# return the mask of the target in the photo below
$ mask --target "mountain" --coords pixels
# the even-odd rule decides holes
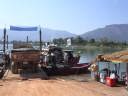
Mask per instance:
[[[44,28],[42,28],[42,40],[47,41],[49,41],[55,38],[64,38],[71,37],[75,37],[76,35],[71,33],[67,31],[56,30]],[[9,37],[9,41],[16,40],[26,40],[26,37],[29,36],[29,40],[35,41],[33,40],[39,40],[39,32],[37,32],[31,31],[33,32],[29,31],[28,32],[20,31],[13,31],[7,30],[7,33]],[[1,28],[0,30],[0,39],[1,39],[3,35],[3,31]]]
[[[42,30],[42,35],[44,36],[42,36],[44,40],[50,40],[56,38],[64,38],[71,37],[75,37],[76,35],[71,33],[67,31],[56,30],[48,29],[46,29],[46,28]]]
[[[92,31],[87,32],[81,35],[79,35],[85,39],[90,39],[95,38],[93,39],[99,40],[103,38],[107,38],[108,40],[117,41],[123,42],[126,41],[128,42],[128,24],[111,24],[113,25],[108,25],[103,28],[99,28]]]

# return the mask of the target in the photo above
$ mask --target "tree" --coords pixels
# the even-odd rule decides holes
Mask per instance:
[[[102,45],[108,45],[108,38],[104,37],[105,38],[101,38],[100,41]]]
[[[95,39],[93,38],[89,40],[89,43],[95,43]]]
[[[80,44],[84,42],[84,39],[82,38],[83,37],[77,36],[75,40],[76,43],[79,44]]]
[[[65,43],[65,40],[63,38],[59,38],[57,39],[53,39],[53,43],[56,44],[60,45]]]

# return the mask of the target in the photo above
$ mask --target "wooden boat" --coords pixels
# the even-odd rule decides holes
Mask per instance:
[[[88,63],[80,63],[82,64],[78,64],[72,67],[67,66],[55,67],[50,67],[44,68],[44,70],[47,74],[47,75],[51,76],[52,75],[63,75],[76,74],[85,73],[89,73],[88,68],[90,64]]]
[[[45,72],[49,75],[63,75],[74,74],[85,73],[89,72],[88,69],[88,68],[90,64],[88,63],[79,63],[80,56],[79,55],[74,57],[73,54],[73,50],[63,50],[59,48],[59,49],[57,48],[57,51],[58,49],[60,53],[64,53],[59,55],[61,56],[55,56],[55,58],[58,58],[56,59],[61,61],[57,61],[61,63],[57,63],[54,67],[54,63],[53,65],[49,65],[49,62],[47,62],[47,65],[49,66],[43,67],[42,67]],[[63,57],[66,57],[62,55],[66,53],[67,53],[69,57],[68,56],[68,60],[64,60],[66,59]],[[56,49],[51,49],[55,51]],[[49,52],[48,49],[47,51]],[[51,58],[50,56],[49,59]],[[44,53],[46,53],[45,51]],[[45,63],[44,61],[43,63]]]

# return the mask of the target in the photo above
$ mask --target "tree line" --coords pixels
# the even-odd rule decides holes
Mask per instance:
[[[109,40],[109,39],[104,37],[104,38],[99,39],[101,40],[95,40],[94,38],[90,39],[83,39],[82,37],[78,36],[76,37],[72,37],[70,38],[71,40],[72,45],[77,45],[77,46],[82,45],[86,46],[84,45],[97,46],[101,46],[114,47],[118,46],[121,47],[119,46],[124,47],[128,47],[128,42],[124,41],[124,42],[115,41]],[[60,38],[56,39],[53,39],[53,42],[52,43],[59,45],[66,45],[67,43],[67,39],[70,39],[68,38]],[[20,41],[15,40],[14,41],[10,41],[7,43],[12,44],[15,42],[16,44],[16,42],[20,43],[21,42],[22,43],[27,41],[22,41],[18,40]],[[39,45],[39,41],[30,41],[27,43],[33,43],[31,44]],[[0,41],[0,44],[3,44],[3,41]],[[45,44],[45,42],[42,42],[42,44]]]
[[[88,40],[86,39],[81,38],[83,37],[78,36],[76,37],[72,37],[70,38],[72,43],[72,45],[85,45],[100,46],[108,46],[112,47],[117,46],[122,46],[123,47],[128,46],[128,43],[126,41],[122,42],[117,41],[113,41],[106,38],[105,37],[100,39],[101,40],[96,40],[93,38]],[[59,38],[57,39],[53,39],[53,43],[58,45],[62,45],[67,43],[67,39],[70,39],[68,38]]]

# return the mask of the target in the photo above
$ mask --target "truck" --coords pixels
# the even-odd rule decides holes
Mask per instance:
[[[25,43],[14,43],[13,45],[13,49],[11,51],[11,69],[12,73],[17,74],[21,72],[23,70],[31,71],[32,72],[36,72],[38,67],[38,65],[40,61],[40,50],[33,48],[31,44]]]

